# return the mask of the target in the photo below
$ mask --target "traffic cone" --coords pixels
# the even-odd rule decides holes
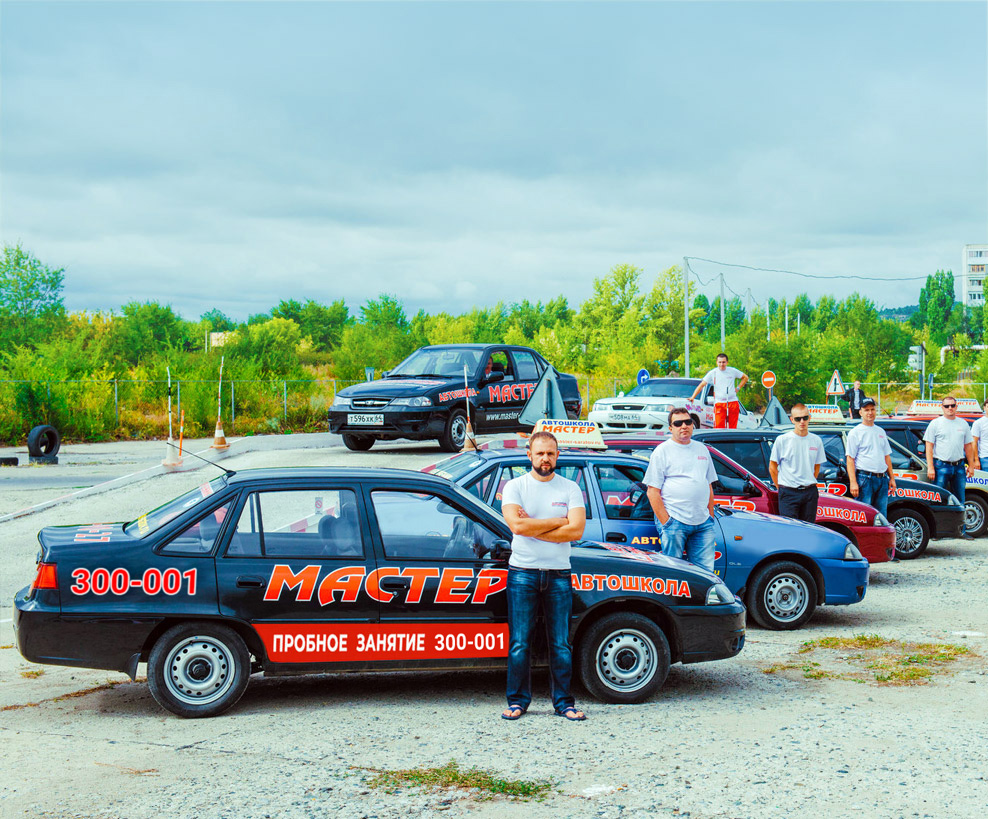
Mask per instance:
[[[167,471],[176,471],[182,464],[182,459],[178,453],[178,449],[175,445],[173,439],[169,436],[166,446],[166,455],[162,462]]]
[[[218,415],[214,436],[214,441],[210,448],[220,451],[224,451],[229,449],[229,445],[226,441],[221,419]]]
[[[469,419],[468,417],[465,434],[465,443],[462,452],[471,451],[475,451],[478,449],[476,443],[474,433]]]

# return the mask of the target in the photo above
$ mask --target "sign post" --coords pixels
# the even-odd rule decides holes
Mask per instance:
[[[832,395],[836,397],[833,403],[837,404],[837,396],[842,396],[846,391],[840,375],[839,370],[835,369],[828,383],[826,393],[828,397]]]
[[[774,391],[773,389],[776,383],[776,376],[774,372],[770,370],[764,372],[761,378],[761,382],[768,392],[768,400],[770,403],[774,396]]]

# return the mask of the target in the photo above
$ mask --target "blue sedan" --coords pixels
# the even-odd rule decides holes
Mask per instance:
[[[785,630],[797,629],[809,620],[817,605],[846,605],[860,602],[866,594],[870,566],[855,546],[844,536],[821,527],[767,514],[741,511],[719,506],[716,510],[715,572],[735,594],[743,599],[756,622],[768,629]],[[563,449],[556,470],[582,487],[587,510],[586,540],[623,545],[627,550],[657,551],[661,539],[642,483],[647,464],[637,456]],[[461,453],[423,470],[451,479],[500,512],[502,489],[507,480],[526,473],[531,466],[523,449],[500,449]],[[740,467],[723,457],[713,459],[721,481],[736,482]]]

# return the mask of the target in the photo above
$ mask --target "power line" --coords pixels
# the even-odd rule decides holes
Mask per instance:
[[[782,273],[810,279],[827,280],[848,279],[852,280],[889,282],[926,280],[929,276],[895,277],[872,277],[846,274],[836,275],[824,275],[803,273],[796,271],[781,269],[772,269],[733,263],[729,263],[698,257],[684,257],[689,260],[698,261],[724,266],[760,272]]]

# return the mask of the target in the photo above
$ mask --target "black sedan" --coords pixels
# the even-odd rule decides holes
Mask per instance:
[[[275,675],[353,671],[505,667],[508,647],[506,589],[510,531],[498,514],[446,479],[404,470],[263,469],[226,474],[128,523],[49,527],[38,533],[41,546],[35,582],[15,595],[14,625],[20,654],[32,662],[123,671],[134,677],[139,663],[147,662],[150,691],[163,707],[183,717],[218,715],[239,701],[253,672]],[[639,703],[661,688],[672,662],[692,663],[734,657],[745,643],[745,608],[718,578],[687,563],[623,545],[581,542],[572,553],[574,670],[592,695],[606,702]]]
[[[458,451],[465,444],[468,401],[473,428],[478,433],[522,430],[518,417],[541,377],[552,365],[531,348],[507,345],[458,344],[427,346],[419,349],[379,380],[347,387],[338,393],[329,412],[329,431],[342,435],[345,444],[350,450],[368,451],[376,440],[410,439],[417,440],[436,439],[445,451]],[[579,418],[582,403],[576,377],[554,371],[567,416],[571,419]]]

